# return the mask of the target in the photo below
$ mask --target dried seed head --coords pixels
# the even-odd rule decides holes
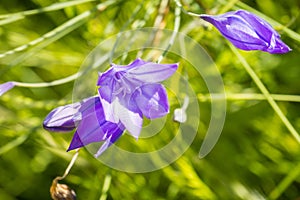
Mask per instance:
[[[73,190],[65,184],[59,184],[57,179],[58,178],[54,179],[50,188],[50,193],[53,200],[76,200],[76,194],[74,190]]]

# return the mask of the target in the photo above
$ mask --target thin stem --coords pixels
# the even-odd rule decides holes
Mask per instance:
[[[242,100],[267,100],[266,96],[262,94],[256,93],[244,93],[226,94],[224,97],[224,94],[213,93],[211,94],[197,94],[199,101],[205,102],[206,101],[210,101],[211,99],[218,100],[223,100],[225,99],[229,101]],[[300,103],[300,95],[295,95],[275,94],[270,94],[272,98],[276,101],[298,102]]]
[[[56,177],[56,180],[61,180],[65,178],[69,173],[76,160],[78,156],[79,152],[80,149],[77,149],[70,162],[63,175],[64,176],[60,176]]]
[[[270,105],[276,113],[298,143],[300,143],[300,136],[293,126],[287,118],[283,113],[278,105],[274,100],[267,89],[262,82],[248,63],[245,59],[239,52],[237,49],[230,44],[229,44],[231,49],[236,56],[237,56],[240,61],[242,65],[255,83],[259,89],[263,94],[266,98]]]
[[[69,173],[76,160],[78,156],[79,152],[80,149],[77,149],[70,162],[63,175],[64,176],[57,176],[54,180],[53,178],[52,184],[50,188],[50,192],[52,199],[76,199],[76,193],[71,188],[64,184],[59,184],[58,182],[59,180],[63,180]]]
[[[53,86],[64,84],[72,81],[79,77],[82,73],[80,72],[78,72],[74,74],[65,78],[57,80],[50,82],[35,83],[31,83],[19,82],[14,81],[15,86],[21,87],[34,88],[48,87]]]
[[[190,12],[184,9],[182,5],[179,0],[174,0],[175,4],[176,2],[177,7],[179,7],[185,14],[195,17],[200,17],[200,15],[192,12]]]

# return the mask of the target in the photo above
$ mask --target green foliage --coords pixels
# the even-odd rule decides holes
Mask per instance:
[[[74,189],[79,199],[100,199],[105,194],[108,199],[294,199],[300,198],[300,145],[277,113],[281,112],[295,129],[300,131],[300,109],[299,105],[300,83],[299,75],[300,31],[299,2],[295,0],[281,1],[266,0],[262,1],[208,0],[187,0],[182,2],[184,9],[197,13],[216,13],[239,9],[246,9],[266,19],[279,31],[283,39],[294,51],[285,55],[272,55],[261,52],[234,52],[216,29],[210,26],[206,27],[201,20],[181,13],[180,32],[187,34],[203,46],[213,59],[221,73],[228,96],[226,121],[221,137],[212,152],[201,160],[198,155],[210,119],[210,104],[206,87],[202,79],[195,76],[193,69],[186,68],[191,83],[198,93],[201,113],[199,131],[193,143],[180,159],[168,166],[155,172],[132,174],[111,169],[95,159],[84,148],[80,152],[79,157],[66,179],[62,181]],[[154,0],[106,1],[102,3],[95,0],[64,1],[60,0],[12,0],[1,2],[0,9],[0,71],[1,83],[12,80],[31,83],[55,81],[75,74],[79,69],[86,56],[102,41],[121,31],[157,25],[161,28],[174,29],[174,12],[176,5],[174,1],[168,1],[162,13],[158,11],[165,1]],[[72,133],[65,134],[49,133],[42,128],[43,119],[52,108],[72,102],[73,81],[64,84],[41,88],[16,88],[0,97],[0,199],[50,199],[49,189],[53,179],[58,175],[62,175],[72,157],[72,152],[65,152],[72,137]],[[151,151],[172,139],[172,123],[168,121],[166,130],[152,138],[153,142],[149,144],[143,140],[136,142],[130,137],[124,136],[118,143],[122,148],[144,152]],[[282,98],[277,103],[280,112],[269,105],[261,91],[243,66],[243,60],[255,71],[256,75],[271,94],[282,94],[273,99]],[[103,190],[104,180],[111,175],[111,183],[105,186],[109,191]],[[171,94],[170,100],[176,102]],[[246,99],[244,94],[250,94]]]

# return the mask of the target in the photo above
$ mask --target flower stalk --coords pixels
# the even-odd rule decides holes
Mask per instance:
[[[76,195],[75,191],[65,184],[59,184],[58,182],[59,180],[63,180],[69,173],[76,160],[78,156],[79,152],[80,149],[77,149],[70,162],[63,175],[64,176],[57,176],[54,180],[53,178],[52,184],[50,188],[50,193],[53,200],[76,200]]]

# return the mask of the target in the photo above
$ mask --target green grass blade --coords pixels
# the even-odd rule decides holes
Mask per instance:
[[[280,108],[271,95],[268,90],[259,78],[251,67],[246,60],[232,44],[229,45],[232,51],[238,58],[244,68],[250,76],[255,83],[259,89],[265,96],[270,105],[276,113],[298,143],[300,143],[300,136],[293,126],[287,118],[283,113]]]
[[[262,94],[254,93],[237,93],[231,94],[227,93],[225,96],[225,97],[227,101],[246,100],[267,100],[266,96]],[[300,97],[299,95],[295,95],[277,94],[270,94],[272,98],[276,101],[296,102],[299,102],[300,104]],[[213,93],[209,94],[197,94],[199,101],[204,102],[212,100],[210,99],[219,100],[223,100],[224,98],[224,94]]]
[[[14,22],[25,18],[25,16],[21,15],[16,15],[12,16],[8,18],[1,20],[0,21],[0,26],[7,24],[12,23]]]
[[[0,19],[3,19],[1,20],[0,21],[0,25],[2,25],[14,22],[22,19],[26,16],[38,14],[46,12],[54,11],[77,5],[90,2],[97,1],[95,0],[73,0],[75,1],[70,1],[58,3],[55,3],[49,6],[37,9],[36,9],[25,11],[14,13],[0,15]]]
[[[0,54],[0,58],[6,57],[6,56],[14,54],[18,52],[24,51],[30,48],[31,48],[30,50],[12,60],[5,69],[0,72],[0,74],[4,73],[6,70],[18,64],[36,52],[42,49],[57,40],[66,35],[83,24],[84,23],[99,10],[102,10],[108,6],[111,5],[117,1],[107,1],[104,3],[98,4],[97,7],[83,13],[73,18],[40,37],[24,45],[18,47],[12,50],[10,50],[2,54]]]

